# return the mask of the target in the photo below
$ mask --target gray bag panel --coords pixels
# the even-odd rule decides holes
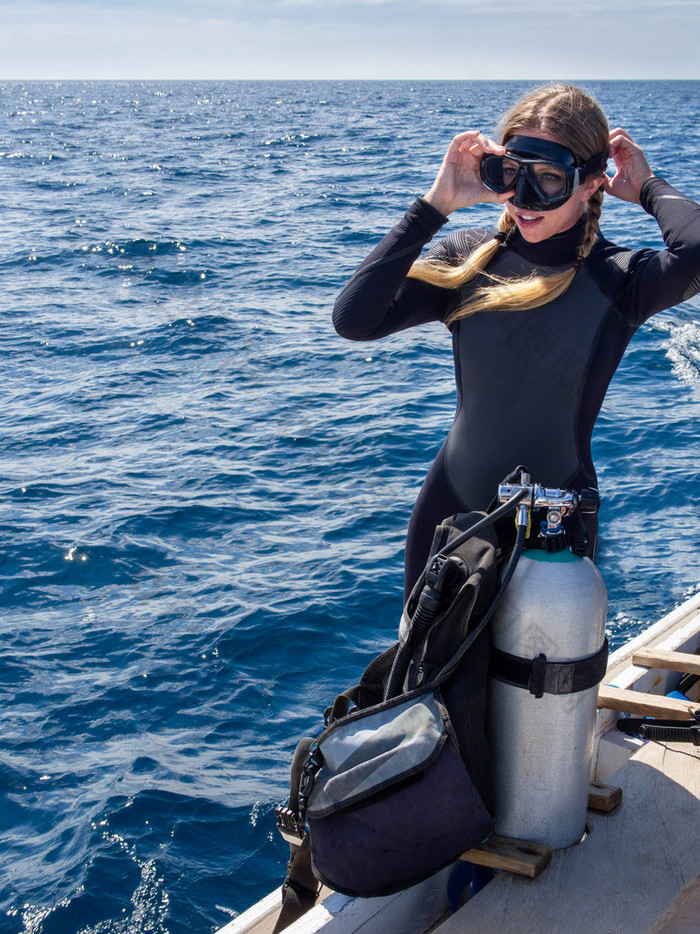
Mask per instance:
[[[414,698],[339,725],[318,741],[324,763],[316,777],[306,808],[309,816],[320,817],[368,796],[425,768],[439,752],[448,736],[448,729],[433,693],[427,693],[418,699]]]

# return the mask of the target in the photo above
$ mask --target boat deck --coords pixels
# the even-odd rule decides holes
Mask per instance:
[[[622,805],[610,815],[589,812],[589,835],[576,847],[554,852],[550,866],[533,881],[503,872],[461,909],[434,930],[440,934],[532,934],[563,932],[567,934],[698,934],[700,930],[700,847],[697,842],[700,825],[700,748],[692,745],[648,742],[610,780],[624,789]]]
[[[548,868],[533,880],[503,872],[458,911],[432,929],[433,934],[671,934],[700,934],[700,847],[697,842],[700,825],[700,748],[693,745],[649,742],[643,745],[610,780],[623,789],[622,804],[610,815],[588,811],[588,836],[579,846],[554,852]],[[360,930],[365,934],[397,934],[414,928],[411,922],[421,910],[421,901],[408,905],[397,896],[383,899],[353,900],[332,893],[328,900],[288,929],[296,934],[311,934],[321,929],[340,934]],[[270,934],[277,915],[279,903],[278,891],[258,906],[258,924],[239,928],[257,934]],[[226,927],[220,934],[236,934],[242,918]]]
[[[599,710],[595,757],[595,780],[623,788],[622,804],[610,814],[588,811],[588,836],[577,846],[554,852],[547,868],[534,880],[503,871],[453,915],[445,916],[447,882],[451,867],[404,892],[382,898],[354,899],[333,892],[288,928],[284,934],[390,934],[550,934],[700,934],[700,848],[697,837],[700,826],[700,748],[689,744],[648,742],[624,736],[613,729],[618,713],[614,694],[624,691],[626,711],[631,689],[639,703],[647,701],[649,691],[665,704],[667,692],[675,689],[679,675],[664,664],[660,668],[639,657],[640,651],[653,649],[657,656],[675,652],[700,654],[700,592],[611,656],[605,684],[613,706]],[[224,927],[218,934],[270,934],[280,909],[279,889]],[[697,684],[686,707],[700,707]],[[640,709],[642,715],[663,716]]]

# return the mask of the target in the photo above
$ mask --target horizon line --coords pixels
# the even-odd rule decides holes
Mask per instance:
[[[203,82],[257,82],[261,83],[298,82],[327,82],[377,83],[381,82],[404,83],[418,82],[423,83],[483,83],[506,84],[512,82],[528,82],[547,83],[563,81],[570,83],[601,82],[699,82],[700,77],[630,77],[544,78],[522,77],[496,78],[430,78],[422,77],[406,78],[376,77],[372,78],[340,77],[199,77],[86,77],[5,77],[0,75],[0,82],[7,83],[29,82],[42,83],[119,82],[125,83],[132,82],[190,83]]]

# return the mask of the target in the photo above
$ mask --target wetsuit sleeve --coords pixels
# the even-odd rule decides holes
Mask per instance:
[[[407,279],[406,274],[415,260],[419,257],[424,246],[448,220],[421,197],[409,209],[400,223],[394,227],[359,267],[336,301],[333,313],[333,324],[340,335],[353,340],[374,340],[418,324],[442,320],[454,293],[413,279]]]
[[[656,313],[687,300],[700,291],[700,205],[677,191],[662,179],[654,177],[643,184],[641,195],[641,206],[657,220],[667,247],[664,251],[642,250],[634,253],[628,278],[617,303],[621,313],[631,324],[638,325]]]

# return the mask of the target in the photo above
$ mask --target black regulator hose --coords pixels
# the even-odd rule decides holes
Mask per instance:
[[[486,528],[494,524],[506,515],[516,506],[529,495],[528,489],[521,489],[508,500],[492,512],[457,536],[453,539],[441,550],[440,554],[445,555],[450,553]]]
[[[497,591],[493,598],[491,603],[483,615],[479,625],[487,623],[492,616],[506,589],[512,577],[519,559],[523,550],[528,528],[527,523],[517,525],[517,531],[515,543],[507,564],[500,579]]]
[[[527,532],[527,522],[522,523],[518,522],[517,533],[515,543],[507,564],[501,576],[497,591],[478,624],[469,634],[455,654],[439,673],[434,681],[442,681],[450,676],[454,671],[467,651],[483,631],[493,615],[512,577],[523,550]]]
[[[406,639],[397,651],[387,683],[384,698],[388,699],[402,693],[405,679],[413,652],[430,628],[450,597],[466,579],[467,567],[459,557],[438,554],[433,559],[426,573],[426,582],[421,592]]]
[[[425,573],[425,581],[412,617],[409,631],[405,640],[398,650],[387,683],[384,700],[395,697],[402,693],[407,672],[414,652],[443,608],[448,596],[454,592],[458,568],[461,572],[460,586],[466,576],[466,567],[459,557],[448,557],[454,550],[506,515],[528,495],[528,490],[522,489],[498,508],[453,539],[436,555],[431,559]],[[477,628],[481,630],[493,613],[511,577],[523,548],[528,525],[519,525],[516,541],[508,563],[501,578],[497,592]]]

